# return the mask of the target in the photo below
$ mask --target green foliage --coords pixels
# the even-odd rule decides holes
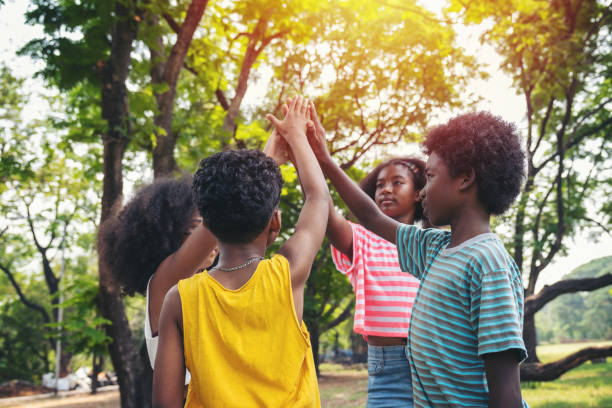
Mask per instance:
[[[21,113],[26,103],[28,96],[20,92],[25,79],[16,78],[5,65],[0,64],[0,195],[8,188],[6,183],[10,180],[24,180],[32,176],[31,165],[31,157],[28,157],[27,141],[33,134],[32,126],[24,124],[21,117]]]
[[[594,364],[590,362],[581,365],[554,381],[537,383],[521,383],[522,396],[531,408],[594,408],[611,406],[612,400],[612,363],[609,359],[603,363]],[[609,346],[610,342],[605,343],[585,343],[539,346],[538,351],[544,362],[550,362],[577,351],[582,348],[592,346]]]
[[[336,1],[330,3],[313,17],[313,35],[309,42],[284,41],[270,58],[277,80],[272,85],[268,100],[280,102],[286,97],[300,92],[316,99],[316,106],[328,134],[330,151],[346,168],[350,167],[371,150],[405,141],[415,141],[428,125],[432,110],[465,106],[473,101],[461,94],[468,80],[485,74],[479,70],[475,60],[454,43],[453,28],[437,23],[431,14],[415,4],[414,8],[421,13],[402,12],[377,2],[364,1],[350,2]],[[278,104],[272,110],[278,110]]]
[[[113,340],[104,333],[104,326],[112,323],[108,320],[100,317],[97,309],[98,283],[95,275],[86,274],[78,276],[65,286],[63,290],[67,298],[60,306],[64,308],[64,319],[62,324],[54,323],[48,325],[51,330],[52,336],[58,337],[58,328],[62,333],[59,335],[68,351],[74,354],[93,354],[100,355],[105,354],[108,343]]]
[[[115,1],[97,0],[76,1],[72,0],[33,0],[33,5],[26,14],[26,22],[30,24],[43,24],[46,37],[30,41],[19,53],[29,56],[46,61],[45,67],[40,73],[44,78],[57,85],[62,89],[69,89],[81,82],[88,81],[98,83],[97,72],[104,64],[110,53],[110,40],[109,33],[114,20]]]
[[[35,311],[27,307],[12,295],[9,301],[0,302],[0,383],[15,379],[20,379],[32,381],[40,381],[42,374],[50,370],[50,361],[49,357],[50,345],[46,340],[46,330],[40,315]]]

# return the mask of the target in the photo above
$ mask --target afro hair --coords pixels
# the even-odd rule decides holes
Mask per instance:
[[[413,182],[414,188],[416,190],[420,190],[426,185],[425,170],[425,162],[420,159],[412,157],[401,157],[399,158],[392,158],[380,164],[375,168],[359,182],[360,188],[373,200],[375,200],[376,184],[378,176],[382,170],[391,165],[401,165],[407,168]],[[420,201],[416,203],[416,209],[414,217],[414,221],[421,221],[425,219]]]
[[[428,155],[435,152],[444,162],[448,168],[451,176],[456,176],[462,172],[473,169],[475,173],[478,198],[487,207],[489,214],[498,215],[504,213],[510,206],[519,194],[525,175],[525,155],[515,126],[487,112],[478,112],[461,115],[450,120],[446,124],[438,126],[429,131],[423,144]]]
[[[181,180],[161,179],[139,190],[118,214],[105,221],[100,228],[100,255],[120,283],[125,294],[145,293],[148,280],[155,272],[163,260],[179,249],[187,234],[195,206],[193,199],[190,180]]]
[[[221,241],[231,243],[248,243],[264,230],[279,202],[283,183],[279,167],[273,160],[259,150],[230,150],[215,154],[202,160],[194,177],[193,192],[198,209],[210,231]]]

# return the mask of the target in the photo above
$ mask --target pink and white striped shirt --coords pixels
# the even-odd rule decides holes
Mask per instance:
[[[407,337],[410,321],[411,311],[419,285],[419,281],[411,275],[400,270],[396,246],[358,224],[351,223],[353,234],[353,262],[345,255],[332,246],[332,257],[337,269],[348,277],[354,289],[356,300],[354,323],[354,331],[363,335],[366,340],[368,335],[390,337]]]

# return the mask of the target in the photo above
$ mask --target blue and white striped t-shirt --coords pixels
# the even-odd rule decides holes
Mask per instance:
[[[396,242],[401,269],[422,281],[414,304],[408,340],[409,355],[412,374],[415,407],[487,407],[489,399],[483,355],[498,352],[516,349],[518,362],[526,359],[526,351],[522,338],[523,312],[523,288],[519,269],[497,236],[492,233],[481,234],[453,248],[446,248],[450,240],[450,232],[436,229],[424,230],[414,226],[401,224],[396,231]]]

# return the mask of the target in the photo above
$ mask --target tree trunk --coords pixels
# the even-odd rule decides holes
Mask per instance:
[[[99,387],[98,376],[102,369],[104,361],[104,357],[96,352],[93,353],[92,364],[91,387],[91,393],[92,395],[97,393],[97,388]]]
[[[103,136],[103,189],[100,225],[113,214],[122,197],[122,161],[125,150],[130,139],[129,110],[127,98],[127,89],[125,83],[129,70],[131,59],[132,44],[136,37],[138,28],[135,17],[135,10],[126,8],[123,2],[116,2],[116,21],[111,30],[111,52],[108,60],[101,64],[101,97],[102,117],[108,122],[108,130]],[[138,349],[133,339],[122,301],[120,288],[109,269],[99,257],[99,303],[101,316],[110,320],[113,324],[105,326],[106,333],[113,339],[109,346],[109,352],[118,378],[122,408],[140,408],[142,398],[139,378],[142,372],[142,364],[138,354]]]
[[[140,358],[142,362],[143,366],[143,372],[140,378],[142,390],[144,399],[141,402],[141,408],[152,408],[152,394],[153,374],[153,370],[150,362],[146,344],[146,341],[143,341],[140,350]]]
[[[64,350],[64,343],[62,343],[62,349],[60,357],[60,368],[59,375],[60,377],[64,377],[68,375],[71,371],[70,369],[70,365],[71,359],[73,355],[72,353],[69,353]]]
[[[157,143],[153,152],[153,162],[154,178],[170,175],[178,168],[174,156],[174,150],[177,140],[177,136],[172,129],[174,103],[178,78],[195,31],[207,6],[208,0],[192,0],[186,14],[185,20],[178,31],[176,41],[167,60],[163,65],[163,73],[152,74],[152,83],[166,83],[168,87],[167,91],[156,96],[159,113],[154,120],[155,125],[164,130],[156,133]]]
[[[317,376],[318,378],[320,374],[319,367],[319,339],[320,335],[318,323],[316,322],[309,322],[308,327],[310,334],[311,345],[313,354],[314,362]]]
[[[539,363],[539,359],[536,352],[537,340],[536,333],[535,320],[534,315],[524,316],[523,333],[523,338],[528,355],[526,362],[532,363],[533,362]]]
[[[363,336],[355,332],[351,332],[350,337],[351,341],[352,359],[352,363],[363,363],[367,362],[368,353],[367,344],[363,338]]]

